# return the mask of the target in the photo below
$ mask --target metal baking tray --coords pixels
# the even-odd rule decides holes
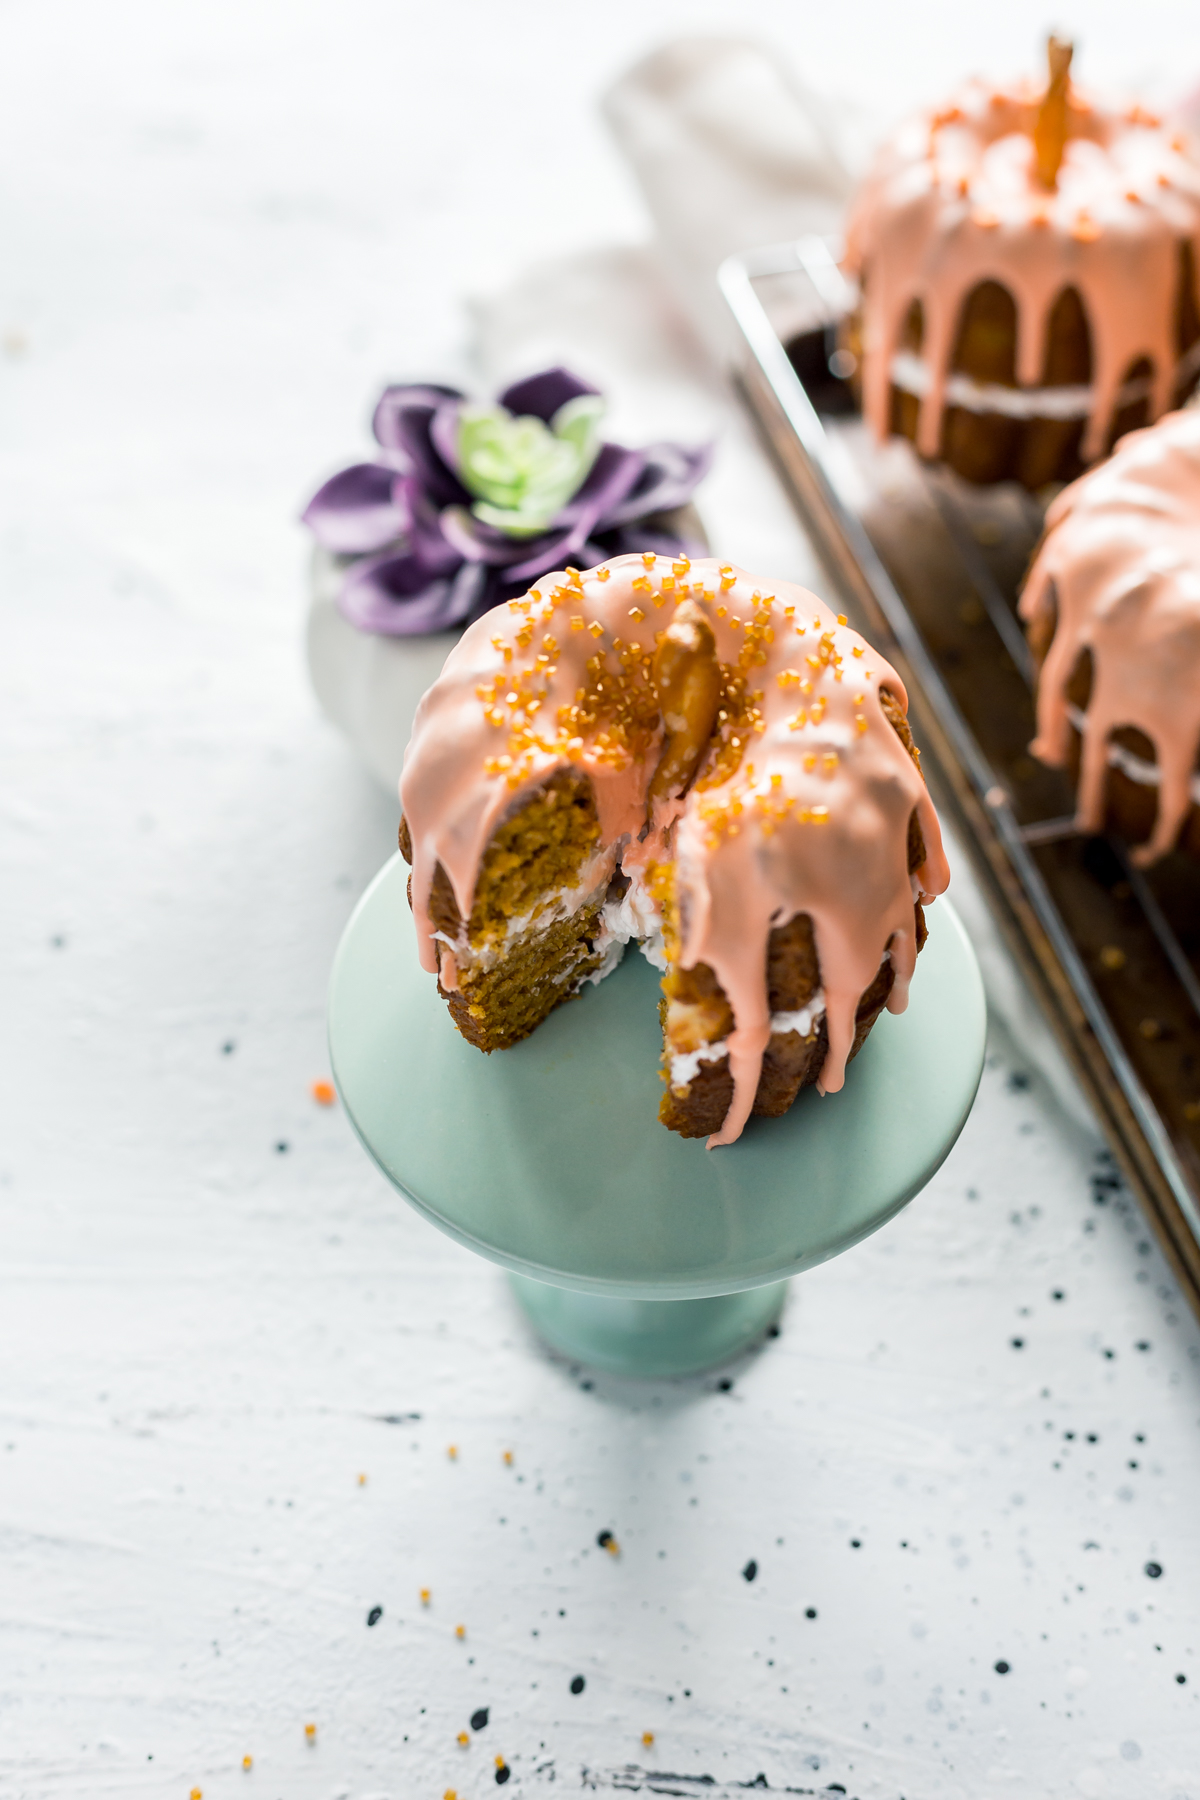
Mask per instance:
[[[876,445],[840,372],[836,325],[852,300],[829,243],[812,237],[731,258],[720,269],[720,285],[740,333],[737,378],[855,624],[890,658],[905,681],[931,787],[967,846],[993,912],[1106,1130],[1112,1149],[1192,1304],[1200,1315],[1200,865],[1175,854],[1145,873],[1134,868],[1121,841],[1077,834],[1068,780],[1031,759],[1026,748],[1034,734],[1033,669],[1015,607],[1020,582],[1042,527],[1042,507],[1013,482],[975,489],[945,469],[923,464],[905,440]]]

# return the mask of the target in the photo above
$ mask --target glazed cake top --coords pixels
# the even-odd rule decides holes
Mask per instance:
[[[919,772],[882,708],[882,687],[906,705],[904,686],[890,665],[810,592],[793,584],[769,584],[713,559],[672,561],[649,554],[622,556],[591,570],[549,574],[525,597],[493,610],[467,629],[418,709],[399,787],[413,848],[412,900],[423,966],[437,969],[429,902],[435,867],[444,866],[463,919],[469,917],[480,861],[500,819],[557,769],[574,766],[591,777],[604,846],[618,845],[625,868],[674,861],[682,967],[708,963],[723,985],[735,1018],[728,1046],[735,1094],[716,1144],[737,1138],[750,1112],[771,1027],[765,976],[768,933],[802,912],[811,915],[825,996],[830,1047],[820,1081],[824,1092],[840,1089],[855,1030],[855,1009],[890,945],[895,980],[888,1006],[902,1011],[916,955],[913,892],[935,897],[949,882],[937,819]],[[705,757],[686,796],[648,803],[649,787],[663,750],[664,730],[654,678],[654,652],[682,601],[697,603],[713,632],[721,679],[721,706]],[[913,883],[907,857],[909,818],[917,809],[927,856]]]
[[[1109,735],[1120,726],[1137,727],[1154,745],[1160,776],[1156,824],[1150,841],[1133,854],[1136,862],[1147,864],[1171,849],[1187,812],[1200,738],[1200,409],[1172,413],[1152,427],[1125,435],[1110,460],[1064,489],[1048,510],[1045,533],[1019,604],[1023,621],[1053,624],[1054,635],[1038,681],[1036,756],[1056,767],[1067,761],[1073,724],[1067,690],[1079,658],[1086,650],[1092,657],[1092,686],[1083,726],[1083,749],[1077,806],[1080,830],[1102,829]]]
[[[1029,84],[1004,89],[973,80],[947,106],[912,119],[883,150],[850,211],[845,263],[864,285],[863,408],[878,437],[887,435],[892,364],[912,302],[923,307],[922,396],[917,443],[922,455],[938,454],[946,383],[964,301],[977,284],[990,280],[1003,284],[1017,304],[1016,380],[1021,387],[1034,388],[1042,378],[1051,308],[1065,287],[1078,290],[1091,329],[1092,376],[1082,454],[1088,461],[1101,454],[1118,394],[1133,364],[1144,356],[1152,363],[1151,416],[1157,417],[1170,403],[1178,356],[1176,317],[1180,242],[1200,237],[1200,169],[1183,137],[1141,108],[1105,109],[1069,85],[1064,65],[1059,93]],[[1047,154],[1047,127],[1057,140]]]

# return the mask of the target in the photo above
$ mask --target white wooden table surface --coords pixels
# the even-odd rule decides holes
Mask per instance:
[[[720,1380],[628,1386],[563,1366],[530,1342],[497,1271],[449,1244],[396,1200],[309,1084],[326,1072],[322,1005],[331,953],[354,898],[393,846],[396,814],[315,711],[299,650],[306,546],[293,518],[317,479],[367,448],[363,421],[382,380],[465,365],[464,295],[510,280],[530,261],[640,238],[639,203],[592,110],[603,83],[652,42],[684,28],[735,27],[777,36],[809,74],[894,109],[979,65],[1024,65],[1046,21],[1030,0],[986,19],[965,8],[710,6],[610,0],[605,8],[328,1],[4,0],[0,34],[0,1795],[352,1798],[491,1794],[504,1758],[514,1793],[590,1789],[721,1796],[752,1784],[893,1800],[1200,1799],[1200,1338],[1136,1212],[1014,1044],[998,1028],[975,1115],[938,1180],[890,1229],[798,1284],[778,1342]],[[1106,4],[1087,12],[1095,76],[1200,77],[1200,19],[1183,7]],[[733,426],[711,501],[723,551],[808,565],[779,501]]]

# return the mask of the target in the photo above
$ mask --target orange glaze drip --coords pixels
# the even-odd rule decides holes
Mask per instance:
[[[1170,402],[1177,357],[1175,318],[1178,242],[1188,238],[1200,250],[1200,169],[1181,139],[1147,113],[1103,110],[1069,89],[1064,154],[1052,193],[1039,178],[1034,133],[1042,97],[1033,85],[1000,91],[977,81],[968,84],[951,107],[911,120],[885,148],[851,208],[844,265],[863,288],[863,398],[866,417],[880,441],[888,434],[892,360],[912,301],[923,306],[924,332],[920,353],[929,384],[920,406],[917,447],[926,458],[939,454],[946,381],[965,299],[978,283],[991,279],[1008,288],[1017,308],[1016,382],[1023,388],[1041,384],[1050,310],[1063,288],[1076,287],[1090,324],[1093,368],[1091,406],[1081,452],[1088,461],[1102,454],[1119,389],[1134,361],[1146,355],[1153,365],[1152,417],[1160,415]]]
[[[710,964],[728,996],[735,1021],[728,1047],[735,1092],[726,1119],[709,1147],[737,1139],[751,1110],[771,1026],[765,972],[769,930],[803,912],[812,917],[831,1042],[819,1085],[827,1093],[842,1087],[858,1003],[890,946],[895,978],[888,1008],[902,1012],[915,959],[914,882],[907,869],[907,822],[917,808],[928,854],[915,885],[928,898],[943,892],[949,878],[938,822],[922,778],[881,709],[881,685],[907,703],[896,671],[811,593],[790,583],[771,586],[709,558],[673,574],[666,558],[648,571],[640,555],[630,554],[571,580],[568,571],[540,579],[539,598],[498,607],[467,629],[418,709],[399,787],[413,846],[413,907],[423,968],[438,967],[428,907],[435,866],[444,866],[464,920],[469,915],[479,866],[490,836],[510,808],[557,769],[572,765],[587,772],[595,791],[603,848],[628,867],[674,852],[681,923],[680,965]],[[706,609],[721,663],[746,679],[748,726],[724,725],[742,743],[717,770],[705,765],[686,797],[657,806],[652,829],[641,842],[647,792],[663,741],[651,691],[637,672],[680,600],[689,596]],[[569,738],[569,709],[589,680],[588,660],[602,653],[608,672],[633,668],[622,689],[643,725],[624,752],[602,718],[584,738]],[[546,635],[555,652],[534,674]]]
[[[1144,866],[1172,848],[1190,804],[1190,784],[1200,743],[1200,412],[1189,408],[1124,437],[1110,460],[1063,490],[1047,512],[1046,532],[1019,602],[1024,622],[1056,620],[1054,636],[1038,682],[1036,756],[1054,767],[1066,763],[1072,736],[1066,689],[1081,652],[1091,651],[1094,677],[1085,722],[1076,821],[1083,832],[1103,829],[1109,736],[1120,726],[1138,727],[1155,746],[1160,778],[1156,822],[1152,838],[1133,855]]]

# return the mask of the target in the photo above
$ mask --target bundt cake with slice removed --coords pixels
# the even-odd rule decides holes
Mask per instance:
[[[1031,490],[1076,477],[1128,430],[1146,425],[1186,397],[1200,375],[1200,316],[1196,261],[1200,243],[1200,164],[1182,133],[1140,107],[1111,108],[1092,101],[1070,82],[1071,46],[1050,39],[1048,83],[997,87],[973,80],[948,105],[911,120],[883,150],[850,210],[844,267],[860,288],[860,301],[843,346],[859,359],[864,413],[876,437],[907,436],[924,459],[940,459],[972,483],[1015,479]]]
[[[1124,439],[1110,460],[1061,492],[1047,512],[1045,532],[1026,580],[1019,607],[1038,668],[1036,755],[1051,766],[1065,766],[1077,784],[1077,826],[1087,833],[1113,828],[1133,844],[1135,863],[1149,865],[1177,844],[1200,856],[1200,410],[1190,407]]]
[[[901,1011],[924,934],[923,905],[949,882],[940,833],[906,720],[907,696],[896,672],[816,596],[794,584],[765,584],[731,565],[643,554],[553,575],[469,627],[419,706],[401,780],[401,849],[412,867],[409,890],[420,952],[464,1037],[487,1052],[525,1038],[555,1006],[608,973],[632,941],[663,971],[663,1124],[713,1145],[735,1141],[751,1113],[781,1115],[807,1084],[833,1093],[882,1008]]]

